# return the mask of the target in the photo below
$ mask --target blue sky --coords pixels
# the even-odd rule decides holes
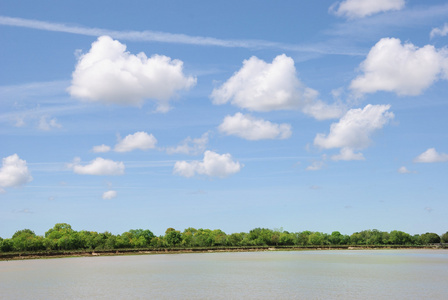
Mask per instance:
[[[228,233],[248,231],[256,227],[279,228],[294,232],[308,230],[330,233],[335,230],[348,234],[365,229],[402,230],[412,234],[429,232],[444,233],[447,229],[448,187],[448,118],[448,4],[444,1],[385,0],[381,1],[236,1],[95,1],[87,3],[76,1],[10,1],[0,0],[0,159],[0,236],[5,238],[26,227],[42,235],[56,223],[67,222],[76,230],[109,231],[116,234],[135,228],[149,229],[159,236],[170,226],[182,231],[186,227],[221,229]]]

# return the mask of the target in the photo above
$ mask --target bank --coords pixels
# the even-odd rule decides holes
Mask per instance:
[[[386,249],[448,249],[448,244],[431,244],[433,245],[419,246],[389,245],[340,245],[318,246],[257,246],[235,247],[205,247],[183,248],[150,248],[128,249],[100,250],[58,250],[38,251],[12,252],[0,253],[0,261],[14,260],[37,259],[76,257],[114,256],[123,255],[144,255],[167,254],[198,253],[229,252],[245,252],[268,251],[285,251],[330,250],[363,250]]]

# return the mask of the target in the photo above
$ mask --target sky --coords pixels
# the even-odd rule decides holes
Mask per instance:
[[[28,228],[41,235],[58,223],[68,223],[75,229],[120,234],[130,229],[148,229],[161,236],[169,226],[181,231],[188,227],[220,229],[227,233],[246,232],[258,227],[298,232],[308,230],[329,233],[336,231],[347,234],[369,229],[386,231],[399,230],[412,234],[431,232],[441,234],[447,231],[448,191],[448,5],[445,1],[432,0],[256,1],[26,1],[0,0],[0,209],[0,237],[9,238],[18,230]]]

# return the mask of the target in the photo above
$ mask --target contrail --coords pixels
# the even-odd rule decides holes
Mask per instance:
[[[280,43],[261,40],[227,40],[210,37],[194,36],[146,30],[147,31],[118,31],[99,28],[91,28],[82,26],[61,24],[62,23],[54,23],[43,21],[18,18],[4,16],[0,16],[0,25],[4,25],[11,26],[28,28],[47,31],[60,32],[99,37],[97,36],[107,35],[117,39],[133,41],[172,43],[205,46],[217,46],[219,47],[260,49],[270,48],[284,50],[325,54],[360,55],[356,53],[343,53],[335,52],[331,50],[312,46],[303,46]]]

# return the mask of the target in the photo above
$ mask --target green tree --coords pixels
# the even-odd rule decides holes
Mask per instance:
[[[313,232],[308,238],[308,244],[313,245],[324,245],[325,237],[323,233],[319,232]]]
[[[147,230],[139,229],[133,229],[128,232],[132,234],[132,239],[141,240],[138,242],[134,242],[136,243],[140,244],[138,245],[146,246],[150,244],[153,237],[154,239],[155,235],[150,230],[146,229]]]
[[[358,245],[363,243],[362,236],[359,232],[356,232],[350,235],[350,244],[354,245]]]
[[[174,228],[168,228],[165,233],[165,240],[168,246],[173,247],[179,245],[182,241],[182,236],[180,232],[175,230]]]
[[[78,232],[79,244],[82,249],[88,249],[92,250],[99,246],[98,239],[98,234],[97,232],[89,231],[81,230],[83,231]]]
[[[227,245],[227,237],[226,233],[221,230],[217,229],[212,231],[211,230],[210,237],[212,241],[212,246],[223,246]]]
[[[227,240],[230,246],[241,246],[244,238],[244,234],[242,233],[233,233],[229,235]]]
[[[45,237],[44,244],[47,249],[56,250],[72,250],[81,248],[81,244],[79,238],[78,233],[72,229],[70,224],[64,223],[57,223],[54,227],[50,229],[45,233]]]
[[[292,233],[287,232],[289,231],[284,231],[280,233],[279,240],[279,244],[282,245],[289,246],[294,245],[295,241],[295,235]],[[274,232],[273,234],[275,234]]]
[[[165,240],[163,236],[159,236],[161,237],[154,237],[151,241],[151,246],[155,248],[160,248],[164,247],[166,243],[165,244]]]
[[[448,243],[448,231],[442,235],[441,238],[441,242],[444,243]]]
[[[187,247],[192,247],[194,244],[194,235],[196,234],[197,230],[194,228],[190,227],[190,228],[185,229],[182,234],[182,243],[181,241],[182,246]]]
[[[274,245],[273,240],[272,242],[272,237],[275,233],[271,229],[263,228],[255,228],[250,231],[248,236],[251,245],[256,245],[260,246],[267,245]]]
[[[132,233],[128,232],[125,232],[123,233],[117,237],[116,242],[117,248],[129,248],[133,247],[132,239],[133,237]]]
[[[299,245],[304,246],[309,245],[309,236],[313,233],[310,231],[305,231],[297,233],[297,245]]]
[[[32,230],[28,229],[24,229],[16,232],[11,239],[13,246],[13,250],[18,251],[33,251],[42,250],[44,249],[43,238],[36,235]]]
[[[64,234],[73,232],[73,230],[69,224],[65,223],[56,223],[53,228],[49,229],[45,234],[45,238],[58,238],[62,236]]]
[[[402,245],[411,244],[412,242],[412,237],[408,234],[404,232],[395,230],[390,232],[389,243],[393,245]]]
[[[441,241],[441,239],[439,235],[435,233],[429,233],[430,232],[420,235],[420,239],[422,244],[425,245],[437,243],[440,243]]]
[[[338,231],[333,231],[329,237],[329,240],[330,244],[335,245],[339,245],[343,243],[343,240],[344,236]]]
[[[278,245],[280,241],[280,237],[283,232],[278,231],[274,231],[271,236],[271,239],[270,244],[278,246],[276,245]]]
[[[28,229],[24,229],[15,232],[11,239],[13,244],[13,250],[16,251],[25,251],[29,250],[32,246],[32,241],[35,237],[36,236],[34,232],[32,230]]]
[[[107,232],[104,234],[105,240],[104,245],[104,249],[116,249],[117,247],[117,237],[114,235]]]
[[[5,252],[9,252],[13,251],[13,244],[11,240],[12,239],[3,239],[0,243],[0,251]]]
[[[212,232],[210,229],[205,229],[199,228],[195,233],[193,237],[193,244],[194,246],[203,247],[209,247],[213,245],[213,241]]]

